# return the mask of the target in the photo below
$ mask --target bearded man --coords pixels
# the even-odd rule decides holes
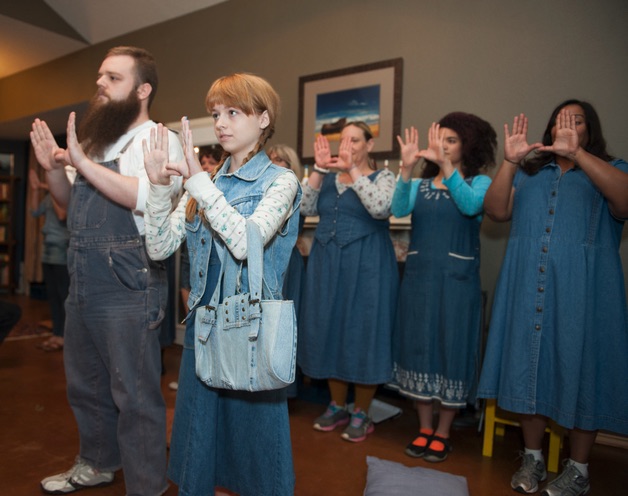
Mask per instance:
[[[113,483],[115,470],[123,468],[127,495],[160,495],[166,491],[166,433],[165,404],[160,387],[161,362],[159,327],[165,311],[167,283],[164,265],[149,260],[145,249],[143,214],[149,187],[143,159],[143,142],[149,141],[156,125],[149,117],[149,109],[157,89],[157,72],[154,57],[145,50],[134,47],[115,47],[108,52],[99,70],[96,93],[81,124],[77,138],[74,112],[68,119],[67,150],[59,148],[45,122],[35,119],[30,137],[38,161],[45,169],[50,192],[58,203],[68,206],[67,224],[71,234],[68,255],[70,289],[66,305],[64,356],[68,398],[76,419],[80,440],[80,451],[71,470],[40,481],[43,492],[61,494]],[[169,160],[174,162],[184,158],[178,139],[170,139]],[[76,179],[71,185],[64,170],[66,163],[77,169]],[[174,178],[171,184],[173,201],[181,189],[181,180]]]

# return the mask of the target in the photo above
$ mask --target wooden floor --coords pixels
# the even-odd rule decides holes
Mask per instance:
[[[374,433],[364,443],[354,444],[343,441],[338,432],[322,433],[312,430],[312,420],[322,412],[325,406],[312,401],[292,400],[290,404],[293,452],[296,475],[296,496],[359,496],[363,494],[367,476],[366,457],[373,456],[411,466],[420,466],[466,476],[471,496],[490,495],[516,495],[509,487],[510,476],[518,466],[517,458],[520,447],[520,434],[518,428],[508,427],[504,438],[497,438],[493,459],[481,455],[482,438],[475,425],[459,425],[452,433],[453,451],[445,462],[434,464],[407,457],[402,450],[417,432],[417,417],[406,401],[388,393],[379,397],[404,409],[401,417],[378,424]],[[40,493],[39,482],[42,478],[69,469],[78,451],[78,439],[73,416],[66,399],[62,352],[43,352],[35,346],[45,338],[38,337],[25,339],[8,339],[0,347],[0,495],[25,496]],[[596,444],[590,462],[593,496],[623,495],[628,493],[628,450]],[[170,412],[174,406],[177,393],[168,389],[167,384],[176,379],[181,349],[174,345],[165,352],[166,373],[163,379],[163,392]],[[46,302],[16,296],[11,298],[23,307],[23,320],[34,324],[49,317]],[[114,485],[90,490],[86,493],[94,496],[125,495],[122,473],[117,473]],[[429,488],[417,488],[415,494],[430,495]],[[178,492],[172,485],[165,495],[172,496]]]

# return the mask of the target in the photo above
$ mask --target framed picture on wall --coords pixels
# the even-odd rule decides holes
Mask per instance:
[[[337,153],[340,133],[345,123],[353,121],[365,121],[371,129],[374,137],[374,147],[371,155],[376,159],[399,158],[399,147],[396,137],[400,132],[401,112],[403,59],[397,58],[358,66],[300,77],[299,82],[298,138],[297,151],[304,164],[313,163],[313,145],[318,135],[324,134],[330,142],[332,153]]]
[[[0,153],[0,175],[4,175],[6,176],[14,174],[14,155],[6,153]]]

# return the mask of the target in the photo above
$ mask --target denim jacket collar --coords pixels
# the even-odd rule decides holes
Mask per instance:
[[[231,161],[231,157],[228,157],[222,167],[217,173],[217,177],[221,175],[228,176],[234,176],[242,180],[252,182],[256,180],[270,167],[272,163],[264,151],[258,153],[236,171],[232,173],[227,172],[229,169]]]

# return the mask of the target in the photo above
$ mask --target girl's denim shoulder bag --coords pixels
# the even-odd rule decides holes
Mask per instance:
[[[295,377],[297,334],[296,318],[293,301],[275,300],[263,290],[263,246],[261,232],[254,222],[246,220],[248,254],[247,265],[249,292],[241,294],[234,282],[243,270],[225,255],[217,285],[209,304],[197,309],[195,320],[195,341],[196,375],[210,387],[234,390],[253,391],[280,389],[292,383]],[[220,302],[220,296],[223,291],[230,294],[224,294]]]

